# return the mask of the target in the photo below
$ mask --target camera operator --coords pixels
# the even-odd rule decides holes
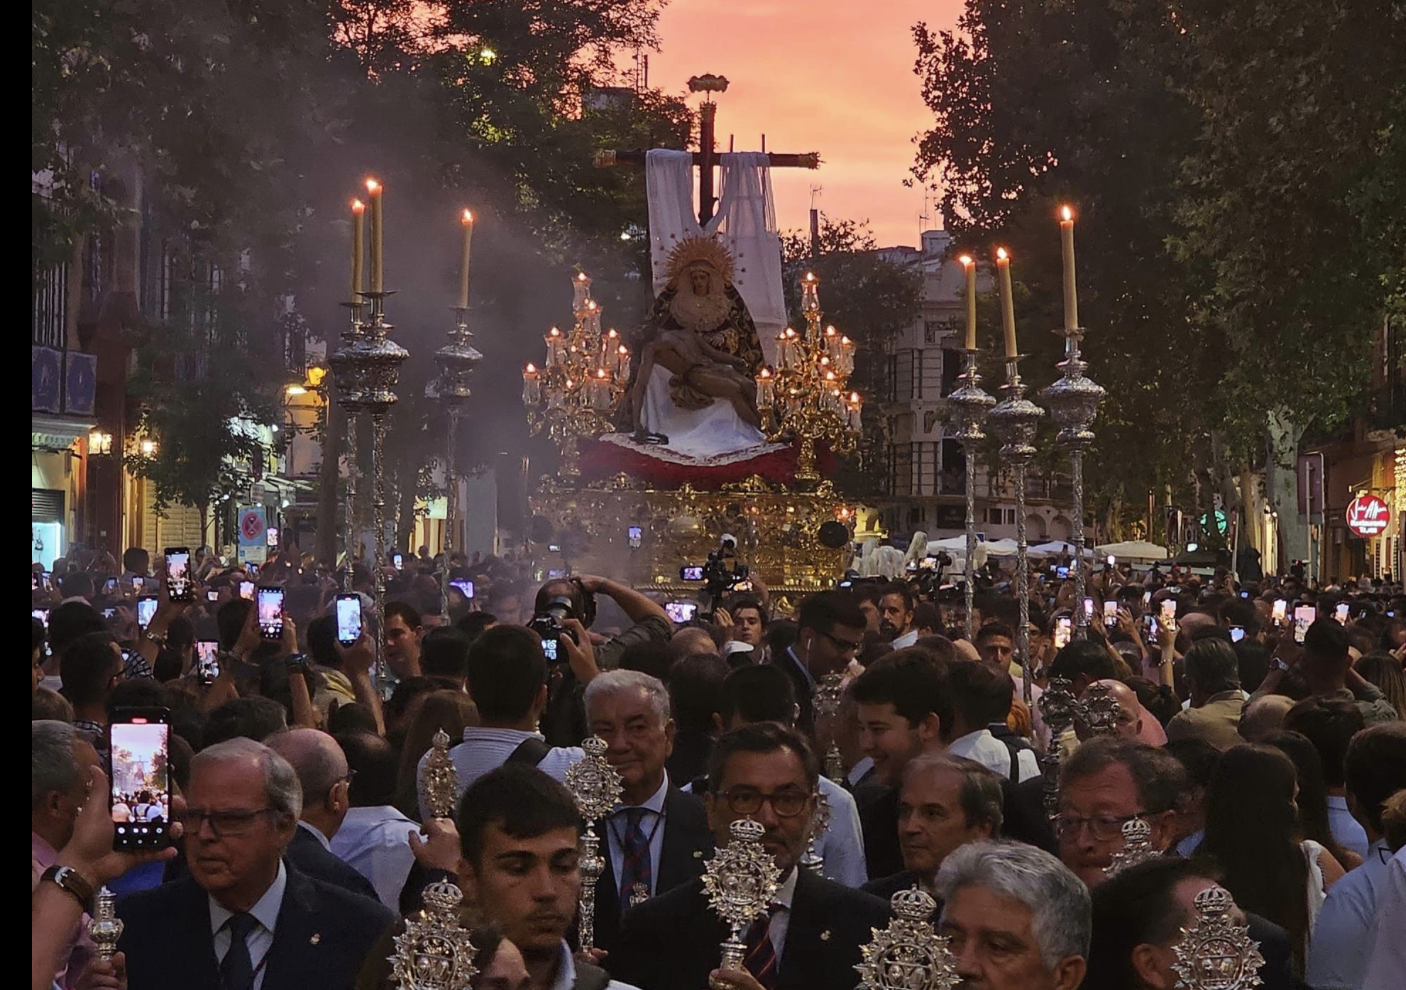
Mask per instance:
[[[600,593],[613,600],[633,624],[616,636],[595,647],[596,665],[603,671],[617,668],[623,651],[635,644],[649,642],[667,642],[671,636],[673,627],[663,607],[627,585],[595,575],[580,575],[570,579],[553,579],[543,585],[536,595],[533,620],[528,624],[546,641],[554,628],[558,635],[571,635],[561,627],[566,620],[575,619],[588,630],[595,617],[595,596]],[[564,746],[575,745],[588,734],[582,695],[584,686],[567,663],[565,651],[560,651],[557,662],[549,662],[547,707],[542,716],[542,732],[550,744]]]

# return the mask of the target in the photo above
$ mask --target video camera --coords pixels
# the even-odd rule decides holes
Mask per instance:
[[[737,539],[731,534],[725,533],[720,537],[719,546],[708,553],[704,566],[684,567],[682,572],[690,576],[683,579],[703,580],[704,590],[711,600],[715,602],[732,590],[734,586],[748,579],[749,569],[746,564],[736,562]],[[734,564],[728,565],[727,560],[733,560]]]
[[[541,610],[535,614],[528,623],[528,627],[538,634],[542,641],[543,654],[550,664],[567,659],[565,653],[561,648],[561,640],[566,637],[577,643],[575,633],[563,624],[569,619],[582,619],[577,614],[571,598],[565,595],[557,595],[548,599]]]
[[[933,599],[942,585],[945,571],[952,563],[950,555],[940,550],[937,554],[924,556],[915,564],[910,564],[907,569],[908,580],[913,584],[924,598]]]

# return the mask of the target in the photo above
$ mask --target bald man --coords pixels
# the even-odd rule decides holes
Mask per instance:
[[[1249,742],[1256,743],[1281,730],[1289,709],[1296,703],[1292,698],[1278,694],[1268,694],[1253,698],[1244,705],[1238,728],[1239,735]]]
[[[303,791],[303,807],[296,832],[286,851],[289,862],[303,873],[374,900],[379,900],[375,888],[361,873],[335,855],[330,848],[330,841],[340,828],[350,806],[348,792],[350,773],[345,755],[333,737],[319,729],[297,728],[274,734],[265,740],[266,744],[291,764]]]

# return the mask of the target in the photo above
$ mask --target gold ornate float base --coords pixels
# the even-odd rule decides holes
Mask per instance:
[[[627,581],[642,590],[689,596],[702,589],[701,583],[680,581],[680,567],[703,564],[725,533],[736,537],[738,559],[765,583],[776,607],[787,608],[802,596],[835,586],[849,560],[848,542],[835,550],[820,543],[820,526],[838,522],[852,538],[855,507],[839,496],[827,480],[811,491],[793,491],[755,476],[717,491],[697,491],[686,484],[676,490],[653,489],[625,475],[620,475],[598,488],[569,487],[547,477],[529,498],[534,520],[533,556],[543,579],[553,571],[606,574]],[[631,528],[638,528],[638,541],[632,540]]]

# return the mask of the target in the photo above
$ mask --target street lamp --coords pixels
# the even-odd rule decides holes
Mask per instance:
[[[155,456],[159,447],[155,440],[149,438],[145,438],[140,441],[139,448],[141,455],[148,458]]]
[[[110,456],[112,452],[113,438],[112,433],[96,429],[90,432],[88,446],[90,456]]]

